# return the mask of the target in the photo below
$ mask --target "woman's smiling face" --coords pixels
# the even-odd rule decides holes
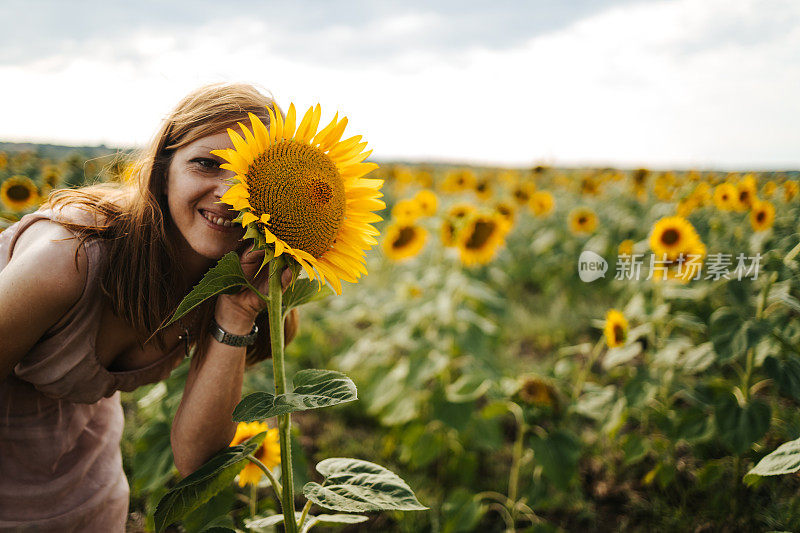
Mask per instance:
[[[224,204],[217,203],[231,184],[226,180],[233,177],[233,172],[219,168],[223,161],[209,151],[234,147],[226,131],[201,138],[176,150],[168,168],[166,192],[170,216],[172,220],[181,253],[195,253],[194,259],[218,260],[226,253],[236,249],[244,232],[242,226],[231,221],[239,214]]]

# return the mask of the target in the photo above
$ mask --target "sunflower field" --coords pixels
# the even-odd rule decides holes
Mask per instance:
[[[543,166],[517,169],[381,161],[369,177],[384,179],[379,243],[367,256],[367,272],[356,291],[344,283],[341,296],[319,299],[301,308],[299,335],[286,347],[286,365],[291,373],[311,368],[344,371],[357,387],[359,401],[293,414],[292,441],[295,494],[303,494],[303,485],[323,480],[314,465],[329,457],[352,456],[384,465],[408,483],[426,510],[374,513],[351,519],[316,513],[316,531],[457,532],[544,531],[791,531],[800,529],[800,283],[800,175],[796,172],[559,168]],[[170,449],[170,429],[189,366],[183,363],[167,380],[124,395],[126,429],[121,446],[131,489],[129,531],[154,531],[153,513],[159,501],[180,481]],[[100,181],[127,181],[124,157],[66,151],[54,153],[6,148],[0,155],[0,231],[37,208],[51,190]],[[281,512],[270,485],[281,477],[275,418],[241,424],[232,446],[266,430],[266,438],[254,454],[273,475],[249,466],[170,531],[200,531],[226,528],[241,531],[281,531],[282,525],[264,518]],[[273,368],[267,361],[248,370],[244,393],[273,387]]]

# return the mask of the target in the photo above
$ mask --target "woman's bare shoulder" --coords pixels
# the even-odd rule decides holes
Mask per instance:
[[[44,219],[31,224],[18,238],[9,263],[5,269],[11,268],[11,273],[21,274],[26,272],[44,287],[50,290],[57,289],[54,298],[74,302],[79,298],[85,285],[88,268],[86,253],[79,240],[74,233],[59,223]]]
[[[0,382],[8,375],[13,367],[35,344],[44,333],[61,319],[79,300],[84,290],[88,268],[86,253],[76,237],[62,225],[45,219],[34,222],[18,237],[10,260],[0,272],[0,326],[0,336],[3,340],[3,348],[0,352]]]

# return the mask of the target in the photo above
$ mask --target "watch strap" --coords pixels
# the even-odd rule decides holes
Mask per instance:
[[[226,345],[238,347],[247,346],[254,344],[257,337],[258,327],[254,324],[252,331],[246,335],[235,335],[226,331],[212,318],[210,330],[212,337],[219,342]]]

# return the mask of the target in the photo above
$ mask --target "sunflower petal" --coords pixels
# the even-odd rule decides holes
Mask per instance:
[[[319,145],[322,139],[324,139],[333,129],[335,127],[338,120],[338,112],[336,112],[331,122],[316,134],[312,140],[310,144],[315,145]]]
[[[257,149],[259,153],[263,152],[269,144],[269,133],[261,120],[257,116],[250,112],[248,114],[252,131],[256,141]]]
[[[279,141],[283,139],[289,139],[293,138],[295,133],[296,115],[296,111],[295,107],[292,102],[289,107],[283,129],[283,135],[277,139]]]

